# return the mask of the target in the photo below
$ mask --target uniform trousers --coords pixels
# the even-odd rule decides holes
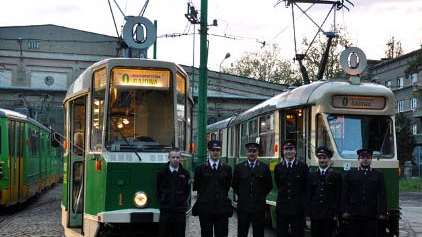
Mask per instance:
[[[186,219],[185,213],[160,213],[159,224],[159,236],[162,237],[185,237]]]
[[[264,237],[265,219],[265,212],[251,213],[247,213],[238,211],[237,215],[238,217],[238,237],[247,237],[248,235],[249,228],[250,224],[252,224],[253,232],[253,237]]]
[[[198,216],[200,217],[199,218],[201,230],[201,237],[227,237],[228,235],[228,218],[226,215],[218,214],[202,214]]]
[[[332,220],[319,220],[311,219],[311,233],[312,237],[332,237],[334,233],[336,222]]]
[[[287,215],[277,214],[277,237],[304,237],[305,222],[305,218],[304,215]],[[291,234],[288,233],[289,225],[291,230]]]
[[[352,216],[351,219],[350,224],[351,230],[351,235],[349,236],[368,237],[376,237],[377,235],[377,228],[378,230],[377,221],[377,217],[357,216]]]

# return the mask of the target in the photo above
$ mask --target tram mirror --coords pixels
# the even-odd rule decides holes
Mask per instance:
[[[54,132],[52,133],[51,134],[51,138],[50,136],[51,142],[51,146],[54,147],[60,147],[60,137],[58,133]]]
[[[113,107],[117,99],[117,89],[115,87],[111,87],[110,90],[110,103],[111,107]]]

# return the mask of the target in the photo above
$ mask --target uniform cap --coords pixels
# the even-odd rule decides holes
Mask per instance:
[[[214,149],[221,149],[221,142],[217,140],[213,140],[209,141],[207,145],[209,150]]]
[[[296,148],[296,142],[292,140],[287,140],[283,142],[282,145],[283,148],[289,147],[293,147]]]
[[[248,150],[256,150],[260,148],[258,147],[260,147],[258,143],[252,142],[245,144],[245,148]]]
[[[373,151],[370,149],[366,148],[362,148],[362,149],[357,150],[357,155],[371,155],[372,157]]]
[[[318,147],[316,151],[316,155],[321,154],[327,155],[327,156],[331,158],[332,156],[332,151],[327,148],[328,147],[320,146],[322,147]]]

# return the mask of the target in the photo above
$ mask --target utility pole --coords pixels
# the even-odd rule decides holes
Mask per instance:
[[[207,14],[208,0],[201,0],[201,7],[200,30],[200,63],[199,72],[198,105],[198,116],[197,120],[198,128],[198,147],[197,152],[198,158],[198,162],[202,162],[205,161],[206,155],[206,140],[207,100],[207,91],[208,77],[207,62],[208,58],[207,37],[208,33]]]

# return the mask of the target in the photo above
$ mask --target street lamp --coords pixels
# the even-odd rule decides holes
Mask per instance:
[[[222,64],[224,61],[225,60],[231,56],[232,55],[228,52],[227,52],[224,58],[221,62],[219,68],[219,72],[221,72],[221,68]]]

